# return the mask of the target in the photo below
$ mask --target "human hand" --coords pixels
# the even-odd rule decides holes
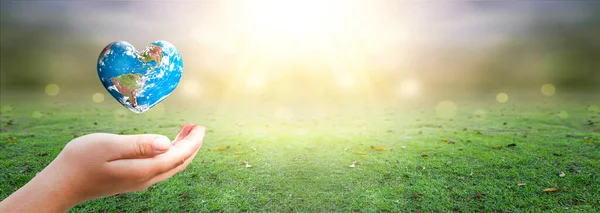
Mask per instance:
[[[0,211],[9,204],[16,199],[19,208],[9,209],[18,212],[41,211],[34,206],[42,207],[46,210],[65,211],[77,204],[84,201],[126,192],[137,191],[145,189],[151,185],[169,178],[184,169],[194,158],[201,146],[205,131],[204,127],[191,124],[185,124],[172,144],[167,137],[160,135],[147,134],[137,135],[119,135],[100,133],[86,135],[75,139],[68,143],[55,160],[25,186],[0,204]],[[22,195],[24,199],[18,198]]]

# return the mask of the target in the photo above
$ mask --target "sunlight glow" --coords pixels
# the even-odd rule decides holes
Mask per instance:
[[[354,86],[355,85],[355,81],[353,77],[348,75],[344,75],[346,76],[342,76],[338,77],[338,84],[343,88],[350,88]]]
[[[211,32],[203,29],[192,29],[192,34],[202,46],[208,46],[234,59],[226,63],[235,70],[230,73],[232,81],[231,85],[223,92],[224,96],[232,97],[241,94],[246,95],[251,94],[255,97],[266,96],[280,96],[288,85],[279,82],[301,77],[307,80],[302,86],[310,87],[315,86],[323,88],[337,87],[338,90],[333,90],[320,94],[331,95],[349,92],[378,98],[377,91],[384,89],[384,85],[375,85],[371,79],[373,71],[387,68],[372,65],[376,59],[384,61],[400,61],[407,60],[404,56],[386,54],[390,45],[401,42],[410,36],[410,31],[390,30],[379,13],[383,10],[382,4],[365,1],[325,0],[254,0],[237,2],[229,4],[235,13],[215,15],[224,23],[222,31]],[[408,80],[401,85],[399,94],[394,94],[394,88],[385,88],[391,96],[399,96],[414,97],[420,95],[420,81]],[[410,21],[404,20],[393,24],[397,26],[410,26]],[[403,51],[411,52],[411,45],[403,45]],[[204,60],[217,61],[223,58],[214,56]]]
[[[185,97],[190,98],[197,98],[201,96],[204,92],[204,88],[201,84],[194,80],[184,80],[186,81],[182,81],[180,85],[181,87],[181,92]]]
[[[415,79],[405,79],[398,85],[397,90],[397,94],[403,97],[409,98],[413,98],[419,95],[421,88],[419,81]]]
[[[274,113],[276,118],[288,120],[293,118],[294,117],[294,113],[289,108],[285,107],[279,107]]]
[[[246,81],[246,85],[247,87],[255,89],[259,88],[263,86],[265,82],[265,78],[262,76],[250,76]]]
[[[298,36],[302,37],[311,36],[322,33],[330,28],[331,18],[332,13],[333,9],[330,1],[307,0],[299,1],[264,0],[262,1],[251,1],[250,5],[251,11],[251,18],[257,30],[265,35],[278,36],[284,35],[287,36]]]

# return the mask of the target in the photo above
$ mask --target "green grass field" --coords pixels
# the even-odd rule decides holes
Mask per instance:
[[[180,105],[168,101],[142,115],[127,111],[109,97],[101,104],[76,100],[64,101],[47,97],[26,99],[8,95],[2,100],[0,144],[0,198],[5,198],[32,178],[56,157],[65,144],[75,137],[94,132],[104,132],[122,134],[155,133],[174,137],[183,123],[188,122],[206,125],[207,131],[204,145],[195,159],[184,172],[140,192],[123,194],[83,203],[73,208],[73,212],[180,212],[363,212],[528,212],[576,210],[582,212],[598,212],[600,208],[600,104],[597,100],[560,101],[556,98],[545,101],[511,101],[501,104],[492,99],[480,101],[456,101],[457,113],[452,119],[440,118],[435,111],[435,102],[409,106],[398,104],[375,106],[340,105],[323,108],[307,105],[278,110],[273,106],[188,104]],[[554,192],[542,192],[550,187],[561,188]],[[246,161],[253,167],[247,168],[242,161]],[[355,168],[349,166],[356,160]]]

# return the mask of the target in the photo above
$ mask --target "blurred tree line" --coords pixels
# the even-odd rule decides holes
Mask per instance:
[[[369,76],[359,76],[358,83],[365,81],[378,87],[374,99],[393,96],[393,90],[400,80],[406,77],[416,77],[422,80],[422,85],[431,93],[438,91],[476,91],[487,92],[509,87],[515,89],[523,88],[538,91],[541,84],[552,83],[562,90],[589,92],[600,92],[600,16],[600,12],[592,10],[582,11],[589,14],[582,21],[575,23],[546,18],[542,14],[530,21],[530,28],[499,44],[487,47],[466,48],[461,46],[439,47],[422,47],[410,57],[416,61],[409,70],[386,70],[373,63],[365,73]],[[0,13],[0,88],[3,92],[39,90],[49,83],[57,83],[71,89],[94,90],[103,90],[96,76],[96,62],[98,55],[104,44],[81,35],[67,20],[71,18],[60,8],[56,8],[47,19],[40,20],[30,19],[23,19],[23,15],[14,11],[3,1]],[[352,93],[336,92],[335,77],[324,72],[305,72],[309,69],[328,69],[323,63],[312,66],[297,65],[278,68],[290,70],[276,74],[266,83],[278,85],[279,90],[263,90],[264,97],[275,99],[283,97],[318,97],[324,99]],[[226,93],[237,93],[241,96],[247,95],[242,87],[235,87],[241,83],[232,79],[231,71],[221,70],[208,70],[200,63],[194,62],[191,55],[198,54],[193,47],[183,46],[180,50],[186,58],[185,71],[193,70],[193,76],[199,79],[206,97],[219,98]],[[209,50],[201,54],[210,54]]]

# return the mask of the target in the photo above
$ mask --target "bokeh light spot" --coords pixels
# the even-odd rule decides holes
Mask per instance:
[[[94,93],[92,96],[92,100],[96,103],[101,103],[103,102],[105,98],[103,94],[101,93]]]
[[[499,93],[498,95],[497,93],[496,100],[500,103],[506,103],[508,100],[509,99],[507,94],[505,93]]]
[[[457,111],[457,106],[451,101],[443,101],[439,103],[438,103],[436,107],[436,113],[439,117],[446,118],[452,118],[456,115]]]
[[[40,113],[42,112],[35,110],[37,111],[33,111],[31,115],[31,117],[35,119],[39,119],[43,117],[43,113]]]
[[[60,90],[59,86],[56,84],[49,84],[45,87],[45,91],[47,95],[51,96],[55,96],[59,94]]]
[[[550,96],[554,95],[556,89],[554,85],[552,84],[544,84],[543,86],[542,84],[541,90],[542,94],[546,96]]]

